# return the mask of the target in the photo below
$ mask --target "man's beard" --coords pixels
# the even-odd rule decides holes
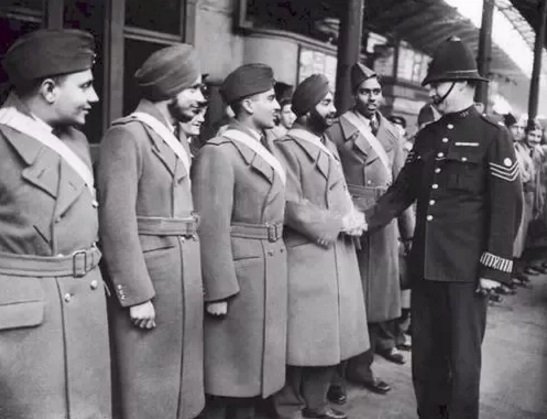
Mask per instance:
[[[324,116],[319,114],[317,111],[313,110],[310,113],[309,124],[317,131],[324,132],[332,125],[327,122],[327,118],[335,118],[336,114],[329,114]]]
[[[191,121],[198,112],[191,107],[183,108],[178,104],[176,99],[173,99],[168,105],[168,110],[171,115],[175,120],[179,122],[184,123]]]

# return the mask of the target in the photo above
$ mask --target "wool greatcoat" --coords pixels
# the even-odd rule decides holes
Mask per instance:
[[[24,272],[0,273],[0,417],[18,419],[100,419],[111,418],[110,363],[105,295],[97,257],[95,262],[80,260],[80,269],[84,264],[95,267],[82,276],[53,276],[41,271],[38,275]],[[54,151],[37,140],[0,123],[0,252],[27,258],[72,255],[75,251],[92,248],[98,237],[97,207],[94,198],[79,175]],[[91,167],[87,140],[82,132],[69,128],[57,136]],[[32,259],[24,263],[32,270]]]
[[[337,146],[348,187],[355,206],[363,212],[373,205],[386,190],[397,176],[404,164],[403,141],[393,125],[378,112],[377,116],[379,125],[376,137],[385,151],[390,163],[389,173],[379,156],[364,135],[346,117],[347,113],[341,116],[338,122],[329,129],[327,135]],[[399,234],[404,238],[411,238],[413,234],[413,218],[410,208],[402,213],[398,220],[392,220],[386,227],[371,234],[362,236],[360,246],[357,252],[367,311],[367,318],[370,323],[376,323],[398,318],[401,312],[399,269]]]
[[[193,189],[196,206],[201,218],[200,230],[205,301],[229,300],[227,316],[220,319],[206,315],[204,327],[205,343],[205,392],[210,395],[242,398],[258,396],[266,397],[281,389],[285,381],[287,304],[286,252],[279,228],[276,240],[260,239],[236,232],[243,225],[254,226],[275,225],[282,226],[284,214],[285,188],[281,179],[268,163],[248,147],[234,140],[219,136],[208,141],[201,149],[194,168]],[[246,131],[236,120],[227,128]]]
[[[189,174],[170,147],[148,126],[130,117],[115,121],[102,140],[98,174],[98,186],[100,206],[100,231],[108,275],[117,296],[117,304],[113,303],[112,322],[117,370],[119,379],[121,410],[125,419],[192,418],[198,415],[204,406],[202,337],[203,302],[198,235],[189,238],[182,235],[139,234],[139,222],[145,217],[186,218],[192,215],[193,207]],[[128,307],[151,300],[154,305],[157,325],[153,330],[139,329],[131,323]],[[152,103],[142,99],[136,111],[147,113],[167,124]],[[183,137],[181,143],[188,147]]]
[[[294,366],[331,366],[369,349],[369,340],[366,326],[367,318],[353,239],[341,233],[342,225],[341,218],[352,208],[335,144],[329,141],[325,142],[334,158],[313,144],[292,136],[290,132],[274,142],[287,171],[287,197],[284,235],[288,254],[289,293],[288,342],[287,364]],[[332,243],[326,248],[316,242],[326,236],[332,237]]]

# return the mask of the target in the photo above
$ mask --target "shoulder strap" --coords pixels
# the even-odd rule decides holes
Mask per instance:
[[[350,123],[356,127],[363,136],[369,143],[372,148],[379,157],[388,173],[391,179],[392,173],[391,166],[386,151],[382,145],[360,118],[352,111],[348,111],[343,115]]]
[[[91,168],[73,151],[61,140],[40,123],[31,117],[24,114],[15,108],[16,107],[4,107],[0,109],[0,123],[10,127],[36,140],[49,148],[55,152],[83,179],[93,198],[95,198],[94,177]]]
[[[167,128],[168,127],[152,115],[142,112],[135,112],[130,115],[130,117],[139,121],[147,125],[162,138],[162,139],[171,149],[181,161],[187,173],[190,174],[190,159],[184,147],[171,131]]]
[[[325,153],[337,163],[339,163],[338,159],[335,156],[332,151],[327,148],[320,139],[319,137],[303,129],[297,128],[291,128],[287,134],[288,135],[307,142],[314,145],[318,148]]]
[[[284,186],[286,182],[286,174],[284,169],[278,159],[257,140],[244,132],[234,129],[228,129],[221,135],[224,137],[238,142],[249,148],[257,154],[270,165],[279,176]]]

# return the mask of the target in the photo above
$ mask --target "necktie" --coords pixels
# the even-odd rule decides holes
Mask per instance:
[[[373,116],[370,120],[370,126],[372,134],[375,135],[377,134],[379,125],[378,120]]]

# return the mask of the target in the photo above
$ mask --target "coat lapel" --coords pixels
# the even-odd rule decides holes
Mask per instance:
[[[378,119],[380,123],[376,137],[385,149],[387,154],[390,155],[392,152],[395,144],[400,141],[398,134],[395,134],[393,126],[391,126],[390,122],[385,119],[380,113]]]
[[[153,153],[163,164],[172,176],[175,177],[175,173],[177,164],[177,157],[171,149],[154,130],[145,124],[141,123],[141,124],[147,133],[150,139]],[[143,112],[151,115],[163,123],[165,123],[165,119],[159,112],[152,103],[142,99],[136,110],[138,112]],[[171,130],[173,127],[167,127]]]
[[[268,182],[272,183],[274,178],[274,169],[265,161],[257,154],[254,151],[242,144],[237,141],[232,141],[230,140],[239,152],[241,155],[245,163],[251,167],[251,169],[257,172],[265,178]],[[238,129],[240,128],[234,127],[230,127],[230,129]]]
[[[22,170],[22,177],[28,182],[52,196],[53,198],[57,198],[58,178],[59,180],[57,167],[59,160],[58,156],[36,140],[25,135],[6,126],[0,126],[0,130],[4,135],[6,141],[10,143],[23,160],[27,167]]]
[[[316,146],[312,144],[307,141],[302,140],[297,137],[291,137],[304,151],[310,160],[310,161],[314,163],[319,172],[328,180],[329,174],[330,158]]]
[[[57,204],[55,211],[56,216],[62,216],[73,204],[87,187],[82,179],[66,163],[62,162],[60,166],[60,176],[61,180],[59,184]]]
[[[379,157],[365,137],[361,133],[361,132],[342,115],[340,122],[346,141],[353,141],[354,148],[355,148],[364,156],[364,160],[369,163],[375,160]]]

